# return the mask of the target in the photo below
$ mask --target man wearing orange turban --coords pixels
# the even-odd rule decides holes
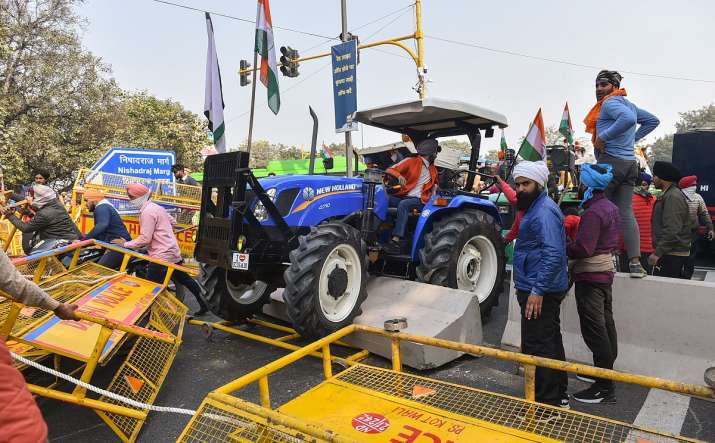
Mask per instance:
[[[105,199],[105,194],[101,191],[89,189],[84,194],[85,206],[89,212],[93,214],[94,222],[94,228],[82,238],[87,239],[93,239],[109,243],[116,239],[132,240],[118,212],[110,202]],[[107,250],[98,263],[112,269],[118,269],[121,265],[123,254],[115,251]]]

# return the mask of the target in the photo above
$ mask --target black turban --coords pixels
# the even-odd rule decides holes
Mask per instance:
[[[655,161],[653,168],[653,175],[663,180],[677,183],[680,179],[682,175],[680,171],[676,166],[669,162],[661,161]]]
[[[609,82],[617,88],[620,88],[620,83],[623,77],[616,71],[601,70],[598,74],[596,78],[596,82],[603,81]]]

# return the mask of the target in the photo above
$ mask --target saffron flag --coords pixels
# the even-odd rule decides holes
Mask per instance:
[[[268,105],[274,114],[278,114],[280,107],[280,100],[276,58],[271,16],[269,4],[269,0],[258,0],[258,6],[256,23],[255,46],[255,51],[261,56],[260,69],[260,81],[267,87]]]
[[[544,159],[546,150],[545,149],[545,132],[542,114],[542,110],[540,108],[533,122],[531,125],[528,132],[519,149],[519,156],[526,160],[533,161],[538,161]]]
[[[222,153],[226,151],[225,127],[223,111],[225,106],[223,100],[221,78],[214,37],[212,22],[209,13],[204,14],[206,18],[208,37],[208,45],[206,69],[205,100],[204,113],[208,120],[208,126],[213,135],[214,144],[217,152]]]
[[[568,103],[566,102],[561,121],[559,127],[559,132],[566,138],[567,144],[572,145],[574,142],[573,135],[573,131],[571,119],[569,110]]]

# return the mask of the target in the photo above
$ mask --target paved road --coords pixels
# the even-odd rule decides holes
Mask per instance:
[[[197,327],[187,326],[181,350],[157,399],[156,404],[195,409],[209,391],[284,355],[284,351],[217,331],[209,342]],[[681,398],[642,388],[618,384],[617,389],[618,401],[617,405],[584,405],[572,401],[573,409],[631,423],[635,421],[644,426],[671,429],[677,433],[707,441],[715,441],[715,403]],[[523,379],[516,374],[516,366],[511,363],[465,356],[446,366],[423,374],[443,380],[517,396],[523,395]],[[38,400],[50,428],[50,441],[55,442],[106,442],[119,440],[93,411],[45,399]],[[285,402],[318,383],[322,376],[322,367],[319,359],[303,359],[271,379],[271,394],[274,404]],[[140,434],[139,442],[155,442],[174,441],[188,421],[189,417],[171,414],[152,413]],[[507,302],[504,298],[484,327],[485,341],[489,344],[498,344],[507,319]],[[242,397],[258,403],[257,388],[240,393]],[[572,377],[569,388],[572,393],[588,386]],[[99,386],[106,386],[112,372],[111,368],[106,368],[104,377],[99,379]],[[371,357],[369,363],[385,366],[389,363],[381,358]]]

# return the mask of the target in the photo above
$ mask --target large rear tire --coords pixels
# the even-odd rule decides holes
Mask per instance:
[[[482,317],[487,317],[494,306],[498,304],[498,298],[503,289],[503,282],[505,266],[505,256],[504,245],[500,235],[498,223],[489,215],[476,209],[469,208],[451,212],[435,221],[430,232],[425,235],[424,245],[419,252],[420,262],[416,269],[417,281],[475,292],[478,298]]]
[[[287,309],[287,313],[296,331],[306,338],[317,338],[325,336],[350,324],[361,312],[360,306],[366,297],[367,264],[364,244],[358,230],[346,224],[337,222],[328,222],[312,228],[309,234],[299,238],[299,247],[290,252],[290,265],[284,273],[285,286],[283,296]]]
[[[228,271],[214,266],[201,264],[201,273],[198,281],[211,312],[223,319],[232,322],[237,322],[247,319],[260,312],[263,306],[270,301],[270,294],[276,289],[268,284],[260,280],[256,280],[249,272]]]

